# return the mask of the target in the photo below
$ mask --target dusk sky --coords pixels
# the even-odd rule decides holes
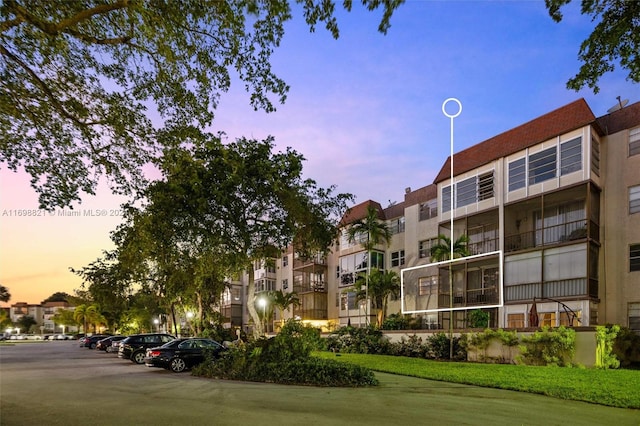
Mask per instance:
[[[464,110],[454,121],[454,151],[459,151],[583,97],[597,117],[605,114],[619,96],[633,103],[640,101],[640,85],[626,81],[627,70],[617,69],[601,78],[599,95],[586,88],[579,93],[566,89],[566,81],[579,71],[577,55],[581,42],[589,36],[595,24],[579,13],[579,3],[565,8],[563,21],[557,24],[549,17],[543,1],[497,1],[439,2],[410,0],[395,13],[387,36],[376,32],[381,14],[366,12],[355,1],[353,13],[338,12],[341,37],[335,41],[322,26],[311,34],[299,13],[288,25],[282,44],[273,57],[273,70],[291,86],[287,100],[275,113],[253,112],[242,84],[237,83],[222,99],[211,131],[225,131],[230,140],[243,136],[261,139],[273,134],[279,151],[291,146],[307,159],[303,173],[323,187],[337,185],[337,191],[355,194],[357,203],[372,199],[384,205],[403,201],[405,187],[417,189],[431,183],[449,154],[450,122],[442,113],[442,101],[453,96],[461,101]],[[39,303],[57,290],[72,293],[83,284],[79,278],[69,272],[69,267],[81,268],[100,256],[103,249],[113,248],[108,234],[119,223],[118,206],[124,199],[112,196],[104,184],[97,197],[84,196],[82,204],[74,207],[82,216],[63,216],[69,209],[28,217],[8,216],[18,210],[38,209],[37,194],[30,188],[27,174],[9,172],[3,164],[0,171],[0,283],[10,289],[11,302]]]

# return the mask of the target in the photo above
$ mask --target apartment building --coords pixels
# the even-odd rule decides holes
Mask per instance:
[[[71,332],[77,332],[78,328],[74,326],[70,327],[55,323],[54,316],[61,310],[69,310],[73,311],[76,308],[65,301],[49,301],[42,304],[30,304],[23,302],[19,302],[12,304],[9,310],[10,318],[13,323],[17,322],[24,316],[31,316],[36,322],[36,326],[41,333],[55,333],[68,331]],[[23,330],[25,333],[29,330]]]
[[[417,190],[406,188],[403,202],[383,208],[378,202],[370,200],[352,207],[342,219],[343,231],[327,256],[301,260],[290,250],[274,261],[275,269],[256,268],[256,288],[296,291],[302,304],[284,316],[299,318],[330,329],[336,326],[365,324],[375,319],[375,312],[357,301],[350,289],[357,274],[366,271],[368,263],[373,269],[392,270],[403,276],[403,296],[390,303],[388,313],[409,312],[415,316],[422,328],[437,329],[464,328],[469,310],[482,309],[490,315],[489,326],[515,328],[534,326],[530,314],[535,304],[538,325],[589,326],[614,322],[640,331],[640,103],[629,105],[601,117],[595,116],[583,98],[571,103],[455,154],[453,158],[453,181],[451,175],[451,158],[447,158],[433,182]],[[369,257],[359,242],[350,242],[346,233],[350,223],[364,217],[369,206],[373,206],[392,232],[390,244],[377,246]],[[469,236],[468,257],[450,264],[433,264],[430,247],[438,243],[438,235],[452,236],[454,241],[462,235]]]

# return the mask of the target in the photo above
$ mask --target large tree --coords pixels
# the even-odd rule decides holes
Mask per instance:
[[[0,3],[0,159],[12,170],[25,169],[30,175],[42,207],[66,206],[81,198],[81,192],[94,194],[100,175],[107,175],[114,189],[125,192],[143,183],[142,166],[162,151],[162,145],[156,143],[155,131],[158,127],[192,124],[202,127],[211,124],[220,95],[228,90],[234,78],[239,78],[249,93],[252,107],[270,112],[275,109],[274,102],[284,102],[289,86],[272,71],[270,60],[284,35],[285,23],[292,18],[292,0],[191,0],[169,1],[107,0],[68,0],[48,1],[6,0]],[[337,39],[339,33],[333,0],[295,0],[302,5],[298,9],[312,30],[322,23]],[[384,8],[378,31],[386,33],[392,13],[403,0],[361,0],[369,10]],[[150,117],[157,113],[165,123],[152,123]],[[351,10],[352,0],[344,0],[343,7]]]
[[[598,80],[606,73],[614,70],[617,62],[624,69],[628,71],[628,79],[636,83],[640,83],[640,1],[634,0],[581,0],[581,13],[590,16],[593,22],[597,23],[592,33],[581,44],[578,57],[582,64],[577,74],[567,82],[567,88],[579,90],[586,86],[590,87],[595,93],[599,92]],[[558,23],[563,19],[561,8],[573,0],[545,0],[550,16]]]
[[[127,223],[115,234],[122,260],[129,256],[136,259],[141,253],[159,273],[156,284],[168,299],[175,300],[193,293],[207,294],[207,300],[212,301],[224,291],[224,279],[246,271],[249,278],[247,306],[256,326],[255,334],[262,335],[261,322],[255,307],[255,287],[253,279],[253,261],[279,256],[282,250],[293,243],[299,256],[308,257],[320,251],[326,251],[336,237],[338,219],[346,208],[346,204],[352,197],[346,194],[332,195],[334,188],[318,188],[313,180],[302,178],[303,157],[295,151],[273,152],[274,142],[271,137],[263,141],[241,139],[224,145],[217,135],[203,134],[195,129],[180,132],[182,144],[167,152],[158,166],[163,178],[155,182],[145,191],[142,206],[130,209]],[[199,266],[191,269],[182,266],[188,260]],[[132,265],[143,265],[141,261],[126,261]]]

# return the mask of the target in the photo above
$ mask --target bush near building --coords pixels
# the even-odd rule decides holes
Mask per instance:
[[[296,385],[334,386],[376,386],[378,382],[372,371],[367,368],[355,365],[340,363],[335,360],[314,358],[310,356],[311,352],[323,347],[319,330],[294,321],[287,321],[279,334],[272,338],[263,338],[250,341],[248,343],[238,342],[216,360],[203,363],[193,369],[192,375],[221,379],[241,380]]]

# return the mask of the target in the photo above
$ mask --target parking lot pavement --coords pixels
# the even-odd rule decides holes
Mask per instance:
[[[417,379],[376,373],[382,385],[372,388],[323,388],[212,380],[194,377],[187,373],[176,374],[118,359],[116,355],[78,347],[77,341],[56,341],[0,346],[0,426],[39,425],[206,425],[361,425],[490,424],[494,425],[533,424],[566,425],[568,420],[574,425],[640,425],[640,413],[636,410],[626,410],[569,401],[562,401],[542,396]]]

